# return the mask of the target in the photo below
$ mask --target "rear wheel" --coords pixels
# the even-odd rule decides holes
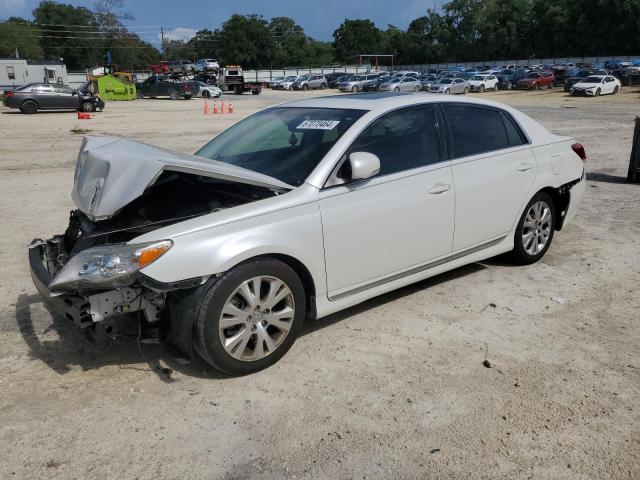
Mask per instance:
[[[469,88],[467,87],[465,87],[463,93],[464,95],[465,93],[465,95],[469,93]]]
[[[352,86],[351,88],[351,92],[353,93],[357,91],[357,87],[356,86]]]
[[[136,92],[136,96],[139,100],[140,99],[144,98],[144,95],[142,91],[138,90]]]
[[[415,92],[416,92],[420,91],[420,87],[416,86],[415,86],[413,90]]]
[[[304,84],[302,87],[303,92],[304,91],[308,91],[309,89],[309,88],[308,84]]]
[[[241,375],[256,372],[277,362],[291,347],[301,330],[306,310],[306,297],[302,283],[296,273],[287,265],[275,259],[264,259],[241,264],[225,274],[204,294],[196,320],[197,352],[212,366],[228,374]]]
[[[321,83],[320,88],[321,89],[325,89],[327,88],[327,84],[325,83]]]
[[[450,89],[445,89],[444,93],[445,95],[449,95],[450,93]]]
[[[20,109],[22,113],[29,114],[33,114],[37,112],[38,110],[38,106],[34,101],[28,100],[21,105]]]
[[[173,89],[169,91],[169,96],[171,100],[177,100],[178,98],[178,92],[175,90]]]
[[[514,241],[514,248],[511,254],[515,261],[521,264],[529,264],[537,262],[545,254],[549,247],[553,238],[555,226],[555,220],[556,216],[554,204],[552,198],[546,193],[539,191],[530,201],[524,211],[516,229]]]

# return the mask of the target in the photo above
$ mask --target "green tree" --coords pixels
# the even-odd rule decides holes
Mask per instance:
[[[0,24],[0,57],[13,57],[17,52],[20,58],[33,59],[41,59],[43,55],[43,51],[40,45],[39,39],[37,36],[37,31],[30,22],[21,18],[13,17]]]
[[[523,57],[529,57],[527,34],[529,30],[530,9],[528,0],[485,0],[481,6],[474,12],[477,29],[480,39],[477,45],[477,55],[483,59],[505,59]]]
[[[227,64],[239,64],[247,68],[264,68],[272,66],[277,46],[268,24],[263,17],[256,15],[240,15],[234,14],[223,24],[222,28],[213,32],[214,50],[218,59]]]
[[[361,19],[352,20],[346,19],[333,34],[335,54],[338,60],[347,63],[357,60],[356,56],[360,54],[367,54],[382,53],[379,49],[383,46],[382,37],[382,33],[371,20]]]
[[[301,65],[307,62],[309,52],[307,48],[309,41],[302,27],[298,25],[290,17],[273,17],[269,24],[269,29],[273,36],[276,47],[272,61],[275,65]]]

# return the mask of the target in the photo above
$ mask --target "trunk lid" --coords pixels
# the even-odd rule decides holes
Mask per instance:
[[[153,184],[164,171],[174,171],[195,174],[223,180],[268,188],[274,190],[289,190],[293,187],[272,177],[226,163],[174,151],[123,138],[104,136],[86,136],[83,140],[77,162],[74,178],[72,198],[77,207],[93,221],[104,220],[110,218],[126,205],[143,194],[146,189]]]

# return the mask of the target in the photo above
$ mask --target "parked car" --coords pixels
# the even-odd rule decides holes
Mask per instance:
[[[570,91],[572,95],[578,95],[597,96],[607,94],[617,94],[621,88],[621,84],[620,80],[610,75],[594,75],[585,78],[572,86]]]
[[[554,135],[530,117],[506,105],[474,99],[462,100],[427,95],[359,94],[297,101],[262,110],[224,131],[191,156],[117,137],[85,137],[78,157],[71,196],[76,206],[65,234],[31,242],[28,254],[32,280],[50,309],[83,328],[117,337],[123,327],[167,342],[187,356],[199,355],[210,365],[229,374],[248,374],[269,367],[285,355],[302,331],[303,323],[341,311],[371,298],[446,271],[508,252],[516,263],[531,264],[540,260],[551,246],[554,235],[573,219],[585,191],[584,148],[569,137]]]
[[[350,75],[344,75],[344,74],[337,77],[333,77],[332,79],[328,79],[328,84],[329,88],[338,88],[339,83],[344,81],[349,78]]]
[[[433,83],[435,83],[438,79],[439,78],[435,75],[431,74],[424,76],[420,76],[421,90],[428,91]]]
[[[545,71],[546,72],[530,72],[524,77],[518,81],[516,88],[521,89],[534,89],[538,90],[544,87],[550,89],[554,86],[555,77],[553,73]]]
[[[170,61],[168,64],[168,73],[176,75],[186,75],[195,72],[196,68],[195,64],[193,62],[186,60],[177,60],[175,61]]]
[[[474,76],[469,79],[469,87],[470,91],[484,92],[486,90],[491,90],[498,91],[498,80],[496,76],[491,74],[483,75],[484,74],[479,74]]]
[[[287,77],[276,85],[275,88],[279,90],[291,90],[292,86],[292,85],[298,78],[298,76],[287,76]]]
[[[191,81],[177,82],[160,76],[154,75],[142,82],[136,84],[136,91],[138,98],[148,97],[153,98],[164,96],[168,96],[171,100],[175,100],[181,97],[187,100],[200,94],[200,85],[198,81]]]
[[[452,94],[467,94],[470,89],[469,82],[461,78],[444,78],[432,84],[429,90],[431,93]]]
[[[202,58],[197,61],[194,65],[194,71],[199,72],[218,72],[220,67],[218,62],[214,59],[210,59]]]
[[[594,75],[608,75],[608,73],[603,69],[588,68],[581,70],[576,74],[566,79],[563,87],[565,92],[570,92],[571,87],[575,84],[588,77]]]
[[[22,113],[29,114],[37,113],[40,110],[78,110],[86,112],[91,112],[104,109],[105,103],[96,95],[81,92],[63,84],[37,83],[31,83],[19,87],[13,90],[5,90],[3,103],[5,107],[20,109]]]
[[[214,85],[211,85],[201,81],[195,81],[198,85],[200,89],[199,94],[204,98],[217,98],[222,96],[222,90],[218,87]]]
[[[379,91],[402,92],[416,92],[420,91],[422,86],[420,81],[415,75],[406,75],[402,76],[394,76],[379,85]]]
[[[273,89],[281,82],[285,80],[285,78],[284,76],[280,76],[272,79],[268,84],[269,88]]]
[[[324,75],[327,81],[327,84],[329,88],[336,88],[338,78],[342,77],[346,74],[343,72],[333,72],[331,73],[324,74]]]
[[[159,61],[158,64],[151,64],[150,67],[151,72],[157,74],[165,74],[169,73],[169,61]]]
[[[377,78],[364,82],[361,87],[361,91],[366,92],[378,91],[381,84],[385,83],[392,77],[390,73],[385,71],[386,72],[378,72]]]
[[[343,92],[356,92],[360,91],[361,75],[351,75],[345,80],[341,81],[338,85],[338,89]]]
[[[522,78],[527,75],[528,71],[524,69],[503,69],[500,73],[495,76],[498,78],[498,85],[500,89],[510,90],[516,87],[518,81]]]
[[[324,75],[308,74],[298,78],[297,80],[292,83],[291,88],[295,90],[323,89],[327,88],[328,83]]]

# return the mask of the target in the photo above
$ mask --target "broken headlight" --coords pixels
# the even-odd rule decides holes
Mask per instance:
[[[48,286],[50,290],[77,290],[93,288],[116,288],[130,285],[133,281],[137,271],[153,262],[171,248],[172,243],[169,239],[164,241],[133,245],[123,244],[95,247],[83,251],[70,258],[69,260]]]

